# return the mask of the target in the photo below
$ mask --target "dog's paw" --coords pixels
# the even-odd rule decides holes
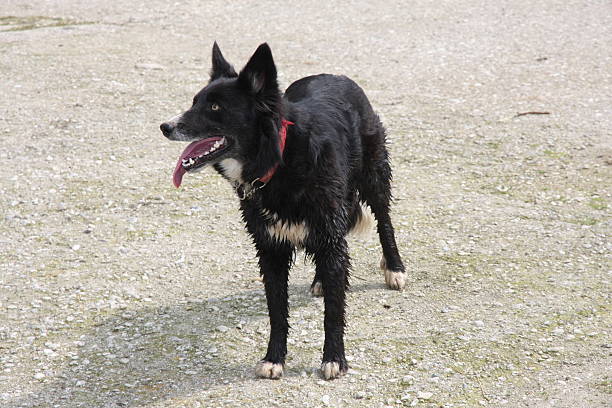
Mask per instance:
[[[344,364],[334,361],[324,361],[321,366],[321,371],[323,378],[327,380],[331,380],[339,377],[343,375],[347,372],[348,367]]]
[[[279,379],[283,374],[283,365],[279,364],[273,363],[269,361],[262,360],[256,365],[255,372],[258,377],[264,378],[275,379]]]
[[[405,286],[405,273],[400,271],[393,271],[385,269],[384,272],[385,277],[385,281],[387,285],[390,289],[398,290],[402,290]]]
[[[312,296],[315,297],[319,297],[323,296],[323,290],[321,281],[315,281],[311,286],[310,291]]]
[[[405,273],[401,271],[394,271],[387,269],[387,264],[386,259],[383,255],[380,262],[380,268],[383,270],[386,284],[391,289],[398,290],[402,290],[405,286]]]

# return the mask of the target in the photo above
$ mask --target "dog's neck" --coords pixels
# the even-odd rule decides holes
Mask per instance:
[[[235,188],[239,195],[241,200],[244,200],[249,198],[258,190],[266,186],[275,173],[279,165],[278,163],[271,168],[261,177],[249,182],[242,182],[236,181]],[[282,159],[286,143],[288,125],[294,125],[294,123],[285,119],[281,119],[281,127],[279,131],[279,145],[280,155]]]
[[[282,158],[285,147],[287,132],[287,126],[295,124],[285,119],[281,119],[281,127],[279,131],[279,147],[281,158]],[[278,167],[278,164],[276,164],[270,169],[269,169],[267,173],[258,180],[265,184],[272,178]]]

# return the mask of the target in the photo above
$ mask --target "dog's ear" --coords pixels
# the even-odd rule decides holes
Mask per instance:
[[[223,56],[219,47],[216,40],[213,45],[212,54],[212,68],[210,74],[210,80],[212,81],[221,77],[226,77],[230,78],[238,76],[232,65],[227,62]]]
[[[277,77],[277,73],[271,50],[267,43],[262,43],[257,49],[239,75],[238,79],[241,84],[247,87],[256,94],[272,91],[278,91]]]
[[[255,178],[261,178],[274,166],[282,162],[282,158],[279,146],[279,128],[282,108],[281,97],[277,81],[277,73],[270,47],[265,43],[260,45],[240,73],[238,77],[238,83],[254,95],[256,109],[259,113],[258,117],[259,135],[257,157],[250,164],[245,166],[245,173]]]

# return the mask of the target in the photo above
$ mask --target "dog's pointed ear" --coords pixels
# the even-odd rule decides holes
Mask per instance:
[[[212,54],[212,68],[210,74],[210,80],[212,81],[221,77],[226,77],[230,78],[238,76],[232,65],[228,63],[222,54],[220,49],[216,41],[215,41],[213,45]]]
[[[277,72],[272,55],[271,50],[267,43],[262,43],[257,49],[239,75],[238,79],[243,85],[249,87],[256,95],[263,91],[273,91],[278,89],[277,76]]]

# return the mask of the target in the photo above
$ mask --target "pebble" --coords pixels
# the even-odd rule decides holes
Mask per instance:
[[[223,325],[221,325],[216,327],[216,330],[222,333],[228,332],[229,328]]]
[[[366,393],[363,391],[359,391],[355,394],[355,398],[358,399],[362,399],[366,397]]]
[[[159,64],[153,63],[137,63],[136,65],[135,63],[135,68],[139,69],[148,70],[164,70],[165,66]]]
[[[321,397],[321,400],[324,405],[329,405],[330,403],[330,396],[326,394]]]
[[[45,378],[45,374],[38,372],[40,373],[35,373],[34,376],[35,379],[40,380],[44,378]]]
[[[417,398],[421,400],[428,400],[432,398],[433,395],[434,394],[430,392],[420,391],[417,394]]]

